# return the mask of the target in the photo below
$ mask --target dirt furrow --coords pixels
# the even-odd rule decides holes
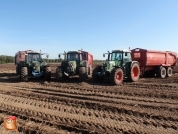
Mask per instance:
[[[151,87],[144,87],[140,89],[138,86],[136,90],[135,89],[130,87],[131,86],[115,87],[115,86],[111,88],[111,87],[106,88],[106,87],[101,88],[103,89],[98,88],[98,86],[93,86],[83,85],[85,86],[80,85],[70,86],[69,84],[67,87],[65,83],[64,85],[50,84],[51,83],[44,85],[46,84],[23,83],[19,84],[11,84],[7,83],[9,84],[3,84],[6,85],[10,85],[18,87],[35,88],[39,89],[41,88],[45,89],[46,88],[50,89],[51,88],[55,88],[59,87],[61,90],[61,88],[69,91],[74,93],[84,91],[90,92],[96,94],[108,94],[123,95],[127,95],[133,97],[139,97],[158,98],[158,99],[162,98],[163,100],[165,99],[178,100],[178,90],[175,91],[171,89],[168,88],[170,87],[166,87],[169,89],[165,90],[159,89],[155,90],[151,90]],[[178,89],[178,86],[177,88]],[[109,89],[110,88],[112,89]]]
[[[172,111],[178,110],[178,104],[175,100],[175,103],[171,104],[170,104],[163,102],[158,102],[160,103],[154,102],[144,102],[146,101],[141,102],[139,98],[139,100],[131,100],[123,97],[119,99],[117,98],[108,98],[106,101],[105,97],[98,96],[94,95],[95,96],[90,95],[90,96],[87,94],[82,95],[77,93],[73,94],[63,93],[62,92],[58,93],[54,92],[54,93],[50,91],[49,90],[48,88],[44,91],[45,90],[40,87],[40,90],[30,89],[23,88],[23,90],[27,89],[26,90],[42,94],[46,94],[58,96],[63,97],[71,98],[84,99],[97,101],[110,103],[115,104],[119,104],[139,107],[146,108],[156,109],[160,110],[161,109],[168,110],[168,109]]]
[[[78,106],[87,107],[91,109],[98,109],[107,111],[111,111],[112,109],[116,112],[119,113],[123,113],[136,115],[141,117],[146,116],[148,116],[149,118],[162,119],[160,118],[167,120],[176,120],[174,121],[178,120],[176,110],[173,111],[167,110],[162,111],[153,109],[139,107],[137,106],[126,106],[121,104],[115,105],[117,104],[107,103],[108,102],[105,103],[97,101],[86,100],[75,98],[61,97],[63,96],[58,97],[53,95],[47,95],[36,93],[35,94],[30,92],[31,93],[28,93],[24,91],[25,93],[20,96],[27,97],[35,99],[39,97],[40,95],[41,100],[52,101],[57,101],[58,103],[62,103],[67,105]],[[19,95],[18,91],[16,94]]]
[[[42,85],[36,86],[26,85],[28,86],[16,86],[15,84],[15,88],[16,87],[23,90],[25,89],[28,90],[33,89],[37,89],[36,93],[37,92],[43,92],[59,94],[65,94],[67,93],[80,95],[93,96],[103,97],[105,100],[105,97],[118,100],[122,101],[123,100],[130,100],[135,106],[134,102],[135,103],[134,101],[141,101],[142,105],[144,105],[144,101],[148,106],[150,102],[151,107],[153,104],[151,103],[156,103],[155,108],[158,107],[162,107],[169,104],[173,104],[177,105],[178,103],[178,101],[173,99],[162,99],[149,97],[149,98],[133,96],[129,96],[124,94],[117,94],[110,92],[96,92],[88,90],[86,90],[80,91],[82,90],[69,89],[54,87],[47,87]],[[176,95],[175,93],[174,95]],[[22,87],[24,88],[21,88]]]
[[[133,115],[123,115],[125,116],[118,114],[113,114],[106,111],[92,110],[91,110],[87,108],[77,107],[75,110],[74,107],[61,104],[49,102],[46,103],[45,101],[38,101],[38,103],[35,103],[37,102],[33,100],[35,99],[27,99],[20,97],[18,97],[14,98],[13,96],[9,96],[5,95],[1,97],[3,98],[5,102],[7,101],[12,102],[10,103],[17,102],[21,104],[19,105],[28,104],[41,107],[64,112],[68,113],[77,114],[79,115],[80,114],[84,116],[88,116],[91,115],[95,116],[95,118],[101,117],[105,118],[109,118],[113,120],[119,121],[123,121],[126,120],[129,122],[134,122],[138,124],[146,124],[159,126],[165,126],[166,123],[166,127],[176,129],[178,129],[178,125],[176,128],[176,123],[175,123],[171,121],[164,121],[160,122],[159,120],[147,119],[145,121],[138,117],[134,117]]]
[[[97,117],[97,121],[95,116],[92,115],[86,116],[78,114],[73,114],[60,111],[58,111],[46,108],[39,107],[37,103],[39,102],[34,102],[37,104],[35,105],[30,105],[22,102],[20,101],[24,101],[24,98],[21,99],[17,98],[18,102],[14,102],[10,104],[11,100],[10,100],[8,95],[3,98],[1,96],[0,101],[1,104],[0,107],[6,109],[10,111],[11,110],[22,113],[27,113],[25,114],[31,117],[29,118],[34,118],[33,115],[40,117],[39,114],[39,113],[43,113],[42,114],[41,118],[51,121],[55,124],[60,122],[54,120],[54,119],[61,118],[63,123],[66,121],[67,125],[69,123],[70,125],[69,120],[70,120],[74,126],[79,125],[80,123],[80,127],[83,127],[81,123],[84,122],[85,122],[88,130],[94,131],[93,128],[101,128],[103,127],[108,129],[109,131],[110,132],[114,130],[116,130],[116,132],[127,132],[140,133],[140,130],[144,130],[143,129],[147,132],[151,132],[160,133],[161,127],[162,129],[162,133],[164,133],[168,132],[167,130],[160,126],[158,127],[148,125],[141,124],[137,124],[133,122],[123,121],[117,122],[119,121],[112,120],[108,118]],[[173,129],[169,129],[173,132],[176,131]],[[126,129],[122,130],[124,126]],[[78,124],[74,124],[76,125],[73,124],[76,123]],[[88,127],[90,126],[91,128]],[[134,125],[134,130],[133,128]],[[85,129],[87,128],[82,128]]]
[[[20,118],[17,118],[18,128],[18,132],[10,131],[9,130],[8,134],[67,134],[68,131],[60,130],[56,128],[53,126],[43,125],[45,124],[40,123],[36,123],[32,121],[28,120],[24,120]],[[4,118],[9,116],[11,115],[6,114],[2,114],[1,112],[0,117],[0,122],[1,124],[4,120]],[[7,132],[4,132],[4,128],[3,127],[0,129],[0,133],[3,134],[7,134]]]

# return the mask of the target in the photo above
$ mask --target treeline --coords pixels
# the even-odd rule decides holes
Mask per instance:
[[[1,55],[0,58],[0,64],[10,63],[14,63],[15,62],[15,58],[12,56]],[[61,59],[42,59],[48,63],[59,63],[63,61],[63,59],[59,58]],[[101,60],[94,60],[95,65],[96,64],[99,64],[105,61]]]
[[[14,63],[15,59],[14,57],[10,56],[1,55],[0,58],[0,64],[9,63]]]

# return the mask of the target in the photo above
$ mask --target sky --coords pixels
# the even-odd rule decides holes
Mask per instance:
[[[16,52],[26,50],[42,51],[49,54],[49,59],[58,58],[58,53],[63,53],[64,51],[77,50],[82,49],[91,53],[94,57],[94,59],[103,60],[103,53],[118,49],[139,48],[155,50],[171,51],[178,52],[178,0],[0,0],[0,55],[7,55],[14,56]]]

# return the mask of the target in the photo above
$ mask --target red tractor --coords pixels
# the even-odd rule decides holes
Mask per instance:
[[[81,50],[77,50],[79,51],[72,51],[64,52],[64,60],[61,64],[61,65],[57,67],[56,72],[56,77],[57,81],[62,81],[67,79],[71,76],[74,76],[79,75],[79,77],[80,81],[84,81],[89,77],[87,76],[91,76],[92,72],[93,59],[93,55],[88,52]],[[61,57],[59,53],[59,58]]]

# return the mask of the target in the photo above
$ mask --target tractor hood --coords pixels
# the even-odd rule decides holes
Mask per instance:
[[[64,74],[68,76],[69,75],[74,74],[76,71],[77,64],[76,61],[66,61],[62,62],[61,66],[65,67],[64,68]]]
[[[77,64],[76,66],[76,61],[68,61],[68,65],[73,68],[76,68]]]
[[[41,66],[40,62],[36,61],[32,61],[31,64],[32,68],[33,66],[33,71],[38,72],[40,72],[40,66]]]
[[[103,64],[107,67],[107,71],[109,71],[109,72],[116,66],[121,66],[121,61],[107,61]]]

